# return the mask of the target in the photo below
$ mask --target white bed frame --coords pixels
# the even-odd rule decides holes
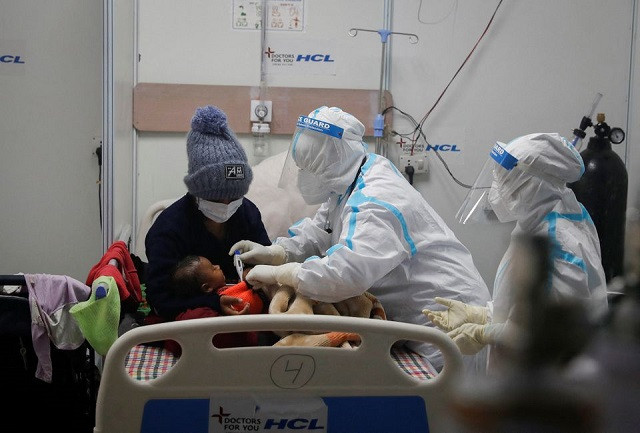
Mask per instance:
[[[446,404],[454,380],[463,374],[461,354],[450,338],[444,333],[434,328],[397,322],[349,317],[296,315],[252,315],[197,319],[137,327],[118,338],[107,354],[98,394],[94,433],[152,432],[157,433],[209,433],[233,431],[297,431],[366,433],[449,432],[454,431]],[[330,331],[356,332],[363,338],[360,346],[354,349],[315,347],[278,347],[266,346],[218,349],[211,344],[212,336],[221,332],[262,331]],[[129,376],[125,368],[125,359],[131,348],[142,343],[167,339],[177,340],[182,347],[182,355],[174,367],[158,378],[148,381],[139,381]],[[445,367],[435,379],[419,380],[402,371],[390,354],[391,346],[399,340],[425,341],[435,344],[442,350]],[[387,424],[394,419],[392,428]]]

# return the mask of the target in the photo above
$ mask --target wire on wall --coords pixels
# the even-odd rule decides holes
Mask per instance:
[[[454,11],[457,11],[458,1],[459,0],[453,0],[451,4],[451,6],[447,13],[442,17],[436,20],[432,21],[422,21],[420,17],[421,12],[423,3],[423,0],[420,0],[417,15],[418,22],[425,24],[431,25],[438,24],[442,22],[448,18]]]
[[[418,130],[420,131],[420,136],[422,136],[426,143],[430,144],[427,140],[422,130],[419,126],[417,121],[409,114],[394,106],[390,106],[385,109],[385,112],[392,109],[397,111],[406,117],[412,122],[416,129],[410,133],[399,133],[393,129],[390,134],[406,138],[408,138],[414,142],[418,140],[413,136],[415,131]],[[451,177],[456,183],[465,188],[470,189],[472,186],[464,183],[457,179],[448,166],[448,165],[437,150],[434,151]],[[410,175],[410,181],[412,176]]]
[[[98,195],[99,213],[99,217],[100,227],[102,230],[102,187],[101,189],[102,181],[102,143],[95,149],[94,153],[97,157],[98,163],[98,178],[96,182],[98,186]]]
[[[418,123],[412,116],[405,112],[394,106],[387,107],[382,113],[383,115],[389,110],[393,108],[411,120],[414,125],[414,129],[409,133],[402,134],[392,130],[394,134],[402,137],[409,138],[414,145],[417,141],[419,137],[423,138],[426,144],[430,144],[427,139],[424,133],[423,128],[424,123],[439,103],[448,89],[464,67],[477,47],[488,31],[503,1],[504,0],[500,0],[497,5],[492,15],[483,32],[478,39],[471,50],[453,76],[438,97],[432,106]],[[451,177],[456,183],[465,188],[470,189],[472,186],[459,181],[452,173],[447,164],[438,151],[434,148],[434,152],[445,168]]]
[[[436,101],[419,123],[419,128],[422,133],[422,128],[426,120],[438,104],[450,86],[456,78],[466,64],[469,59],[476,49],[480,42],[484,37],[488,31],[503,1],[504,0],[500,0],[490,19],[483,32],[478,39],[469,53],[460,66],[444,89],[439,96]]]

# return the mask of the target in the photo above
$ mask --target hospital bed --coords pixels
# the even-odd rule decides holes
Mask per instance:
[[[146,432],[163,433],[175,432],[284,431],[313,430],[319,432],[453,432],[445,408],[446,398],[453,380],[462,374],[460,351],[446,334],[433,328],[382,320],[338,316],[265,314],[188,320],[137,327],[120,336],[107,352],[100,384],[94,433]],[[300,218],[313,215],[318,206],[307,206],[301,196],[290,193],[284,196],[276,184],[286,156],[284,152],[266,159],[253,168],[254,180],[247,195],[259,208],[269,237],[286,236],[286,229]],[[245,331],[354,332],[360,335],[362,342],[353,349],[330,347],[285,347],[263,346],[217,349],[211,342],[216,333]],[[426,359],[407,349],[401,342],[410,340],[432,342],[442,349],[446,366],[439,374]],[[177,198],[155,202],[145,213],[136,239],[136,254],[144,259],[144,240],[148,229],[159,214]],[[164,339],[180,342],[182,353],[179,358],[163,348]]]
[[[284,431],[313,430],[323,432],[373,433],[378,432],[455,432],[448,415],[447,398],[454,382],[462,373],[461,355],[454,343],[444,333],[432,328],[384,320],[320,315],[250,315],[197,319],[137,327],[118,338],[107,354],[98,395],[94,433],[169,432]],[[259,346],[218,349],[211,342],[216,333],[254,331],[291,331],[304,332],[357,332],[362,341],[356,348]],[[403,341],[426,341],[437,345],[442,351],[445,362],[443,370],[422,381],[400,366],[396,346]],[[137,380],[131,369],[132,351],[148,343],[161,341],[166,339],[176,340],[183,348],[180,358],[158,368],[164,372],[148,380]]]

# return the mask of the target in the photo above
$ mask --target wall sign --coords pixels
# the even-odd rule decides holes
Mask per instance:
[[[282,75],[286,74],[297,75],[336,75],[336,67],[337,57],[333,42],[325,40],[287,40],[268,42],[267,48],[263,54],[263,59],[266,73],[272,75]]]
[[[23,41],[11,40],[6,40],[0,39],[0,75],[25,75],[26,71],[26,66],[28,57],[25,51],[25,44]]]
[[[266,30],[287,31],[304,31],[304,0],[292,0],[288,1],[272,0],[266,0],[266,2],[258,0],[234,0],[232,28],[239,30],[258,30],[262,29],[262,11],[263,3],[267,6],[266,16]]]

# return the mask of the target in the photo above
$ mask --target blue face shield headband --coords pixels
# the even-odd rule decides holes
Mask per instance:
[[[317,119],[304,116],[299,116],[296,126],[300,128],[306,129],[321,133],[340,139],[343,137],[344,129],[330,123],[322,121]]]
[[[501,171],[506,174],[510,172],[518,164],[518,159],[513,156],[503,147],[502,143],[496,142],[490,151],[489,156],[472,187],[458,211],[456,215],[456,220],[463,224],[473,222],[492,223],[498,221],[488,202],[488,196],[494,177],[494,171]]]
[[[508,171],[510,171],[513,167],[517,165],[518,160],[501,146],[497,142],[493,147],[489,155],[493,160]]]
[[[311,131],[323,134],[337,139],[341,139],[344,133],[344,129],[330,123],[306,116],[299,116],[296,124],[297,130],[293,141],[291,150],[292,154],[292,158],[296,156],[297,139],[301,132],[305,130]]]

